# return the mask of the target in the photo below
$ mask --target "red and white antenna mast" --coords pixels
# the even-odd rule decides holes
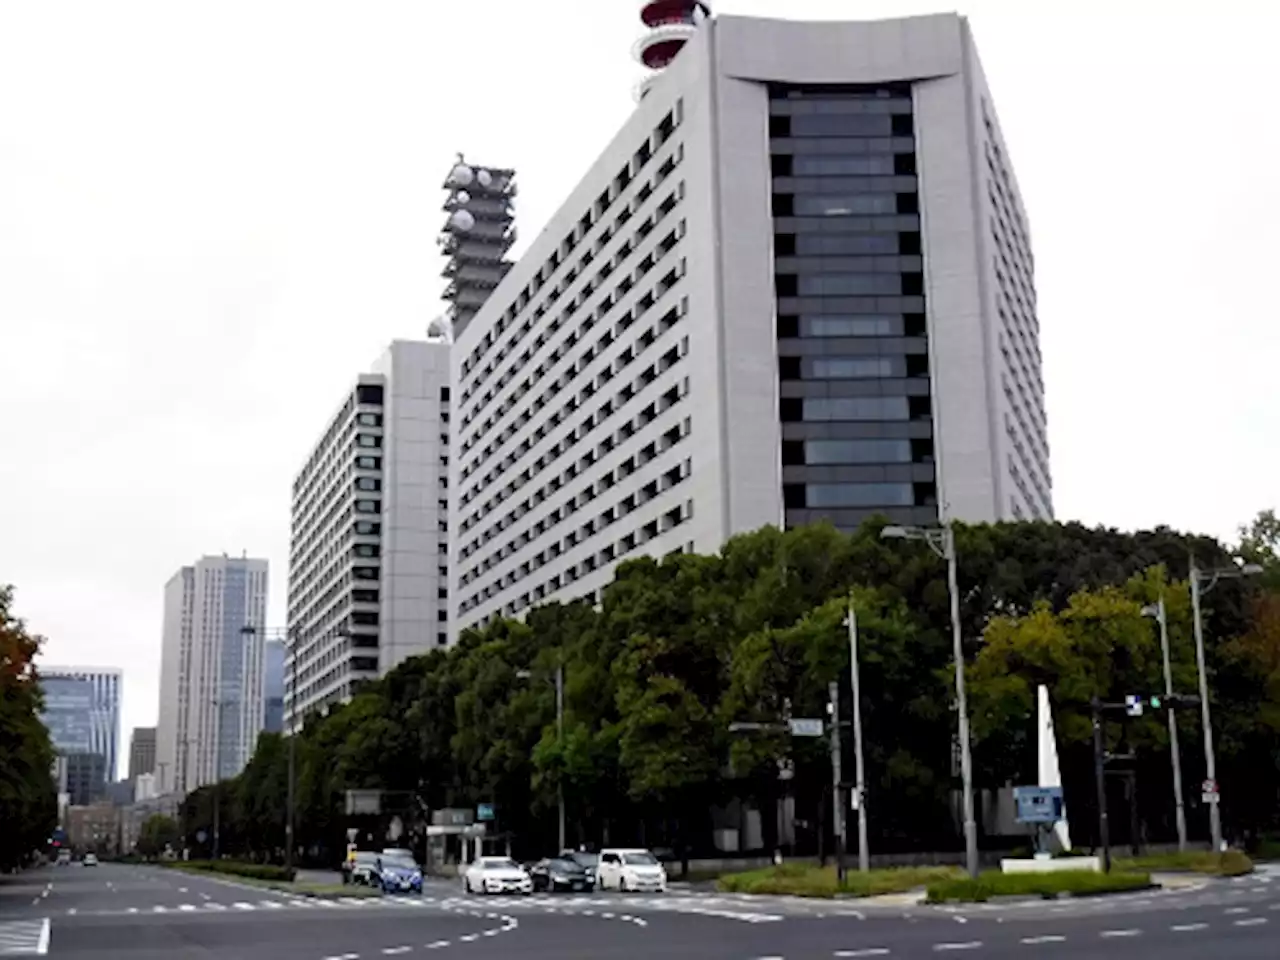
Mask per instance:
[[[709,4],[700,0],[641,0],[640,17],[647,31],[635,44],[633,52],[638,61],[653,72],[640,83],[636,90],[637,100],[643,97],[654,79],[677,55],[711,13]]]

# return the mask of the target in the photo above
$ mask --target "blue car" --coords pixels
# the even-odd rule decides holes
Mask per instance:
[[[423,889],[423,876],[420,868],[412,859],[392,856],[383,856],[375,867],[378,884],[385,893],[409,892],[421,894]]]

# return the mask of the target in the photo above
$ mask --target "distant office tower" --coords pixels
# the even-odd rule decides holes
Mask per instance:
[[[60,754],[55,765],[55,774],[58,780],[58,793],[68,806],[82,806],[98,802],[107,796],[108,782],[106,760],[102,754],[83,752]]]
[[[135,783],[139,775],[154,773],[156,769],[156,738],[157,732],[155,727],[134,727],[132,733],[131,738],[128,771],[128,779],[131,783]]]
[[[285,688],[284,674],[287,651],[285,643],[278,639],[267,639],[264,650],[264,732],[279,733],[283,730]]]
[[[450,465],[451,601],[458,630],[545,600],[595,596],[627,556],[717,551],[729,536],[768,524],[792,526],[825,519],[848,531],[876,513],[907,524],[1052,517],[1031,240],[1010,163],[966,19],[949,14],[873,22],[808,23],[724,16],[681,31],[684,47],[651,83],[637,110],[483,307],[455,337],[451,361],[457,393]]]
[[[448,319],[454,335],[461,333],[510,269],[507,255],[516,238],[513,203],[516,195],[515,174],[512,170],[470,165],[461,154],[444,182],[448,194],[444,208],[448,215],[439,242],[447,258],[444,275],[448,282],[444,297],[450,304]]]
[[[116,771],[120,718],[121,671],[117,668],[47,666],[38,668],[45,697],[45,723],[50,729],[55,749],[63,753],[91,753],[103,757],[104,782],[114,779]]]
[[[166,583],[156,767],[161,776],[160,792],[188,792],[202,785],[237,775],[252,755],[263,721],[263,652],[268,583],[267,560],[221,556],[205,556],[194,565],[182,568]]]
[[[449,422],[448,337],[436,329],[435,341],[396,341],[349,389],[293,483],[288,628],[292,652],[285,665],[285,725],[291,731],[304,714],[348,699],[361,682],[382,676],[408,657],[447,644],[447,457]]]

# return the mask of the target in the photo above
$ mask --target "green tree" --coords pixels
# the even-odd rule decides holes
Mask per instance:
[[[178,853],[181,846],[181,833],[177,822],[167,816],[160,814],[153,814],[144,821],[140,828],[137,844],[137,852],[146,857],[158,857],[171,850]]]
[[[43,704],[34,662],[43,639],[30,633],[22,620],[13,613],[13,588],[0,585],[0,825],[0,870],[19,865],[37,850],[44,849],[56,824],[56,792],[51,773],[54,755],[48,732],[39,717]]]

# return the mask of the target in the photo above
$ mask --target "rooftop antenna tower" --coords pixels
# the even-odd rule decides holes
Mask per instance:
[[[642,100],[656,78],[671,62],[711,13],[709,4],[700,0],[641,0],[640,17],[647,31],[635,43],[633,53],[637,60],[652,72],[636,87],[636,100]]]
[[[437,242],[448,259],[442,275],[449,281],[444,296],[450,305],[446,315],[432,322],[428,329],[428,339],[451,338],[462,332],[512,266],[507,256],[516,238],[513,201],[517,193],[514,170],[471,165],[459,154],[444,183],[448,195],[443,206],[448,218]]]

